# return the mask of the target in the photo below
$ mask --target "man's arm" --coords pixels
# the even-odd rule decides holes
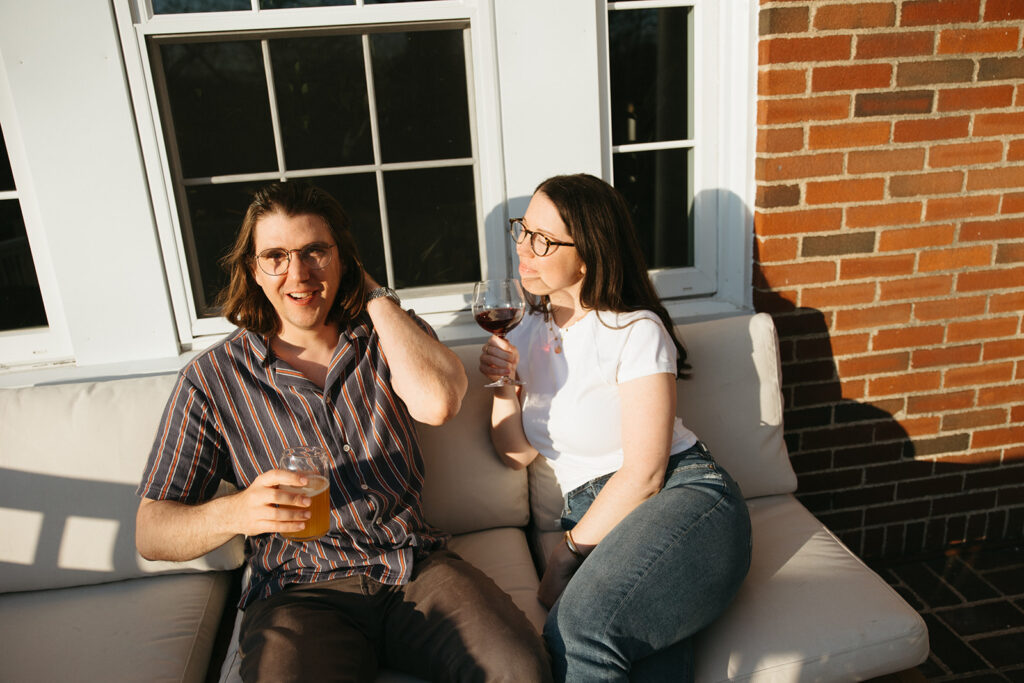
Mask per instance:
[[[249,487],[237,493],[217,498],[195,505],[169,500],[142,499],[137,512],[136,531],[136,545],[140,555],[150,560],[189,561],[215,549],[239,534],[250,536],[266,533],[291,532],[302,530],[309,515],[310,497],[292,493],[276,488],[281,485],[301,487],[306,483],[306,477],[284,470],[271,470],[258,476]]]
[[[456,354],[424,331],[402,308],[386,296],[369,301],[367,311],[380,337],[380,342],[392,374],[392,385],[395,392],[406,404],[413,418],[422,423],[440,425],[458,413],[469,383],[462,364]],[[379,286],[366,274],[366,285],[369,291]]]

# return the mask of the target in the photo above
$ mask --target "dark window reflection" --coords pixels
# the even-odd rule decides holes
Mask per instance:
[[[473,170],[470,166],[389,172],[384,174],[393,262],[396,286],[407,287],[477,281],[480,276]]]
[[[252,8],[249,0],[152,0],[154,14],[169,14],[248,10]]]
[[[355,5],[355,0],[260,0],[260,5],[261,9],[277,9],[326,6],[342,6]]]
[[[471,156],[464,48],[462,30],[373,34],[370,38],[383,162],[393,162],[466,157]]]
[[[174,128],[180,154],[183,176],[188,177],[206,177],[225,174],[275,171],[277,166],[262,53],[259,41],[236,41],[215,43],[191,43],[160,46],[169,94]]]
[[[336,36],[273,40],[269,41],[286,165],[290,169],[318,168],[373,163],[373,154],[361,36],[357,35]]]
[[[0,201],[0,331],[46,326],[48,322],[29,245],[19,201],[14,199]]]
[[[380,283],[387,283],[387,277],[376,178],[374,173],[362,173],[335,176],[310,178],[309,181],[328,192],[340,202],[350,221],[351,230],[356,241],[364,266],[375,280]]]
[[[684,149],[617,154],[613,156],[614,171],[614,186],[625,196],[634,218],[648,268],[693,266],[692,178],[692,151]]]
[[[609,12],[610,71],[613,145],[687,139],[691,137],[692,118],[689,91],[691,70],[690,47],[692,32],[690,7],[661,9],[614,11]]]
[[[13,191],[15,188],[12,169],[6,144],[1,133],[0,136],[0,191]]]

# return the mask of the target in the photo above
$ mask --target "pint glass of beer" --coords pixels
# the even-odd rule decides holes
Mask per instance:
[[[299,446],[285,449],[279,457],[278,467],[304,475],[308,480],[305,487],[280,486],[281,489],[293,493],[301,493],[311,498],[310,517],[301,531],[282,533],[284,537],[296,540],[311,540],[325,535],[330,530],[330,489],[328,476],[329,460],[326,450],[315,446]]]

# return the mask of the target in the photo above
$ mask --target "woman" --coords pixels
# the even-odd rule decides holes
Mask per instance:
[[[525,386],[496,389],[492,411],[492,440],[506,465],[523,468],[540,455],[548,459],[564,495],[563,541],[550,553],[537,597],[551,609],[544,632],[552,656],[556,679],[570,681],[693,680],[692,636],[713,621],[730,601],[747,573],[750,556],[750,525],[747,510],[737,485],[675,415],[678,368],[685,367],[685,353],[651,284],[625,201],[615,189],[595,177],[583,174],[550,178],[537,187],[523,219],[512,222],[522,284],[530,297],[531,311],[506,340],[493,335],[484,347],[479,369],[491,378],[517,371]]]

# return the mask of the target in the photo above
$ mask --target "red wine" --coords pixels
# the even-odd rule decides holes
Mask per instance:
[[[475,315],[475,320],[481,327],[490,332],[502,336],[509,331],[518,325],[522,319],[524,314],[524,310],[516,308],[496,308],[482,311]]]

